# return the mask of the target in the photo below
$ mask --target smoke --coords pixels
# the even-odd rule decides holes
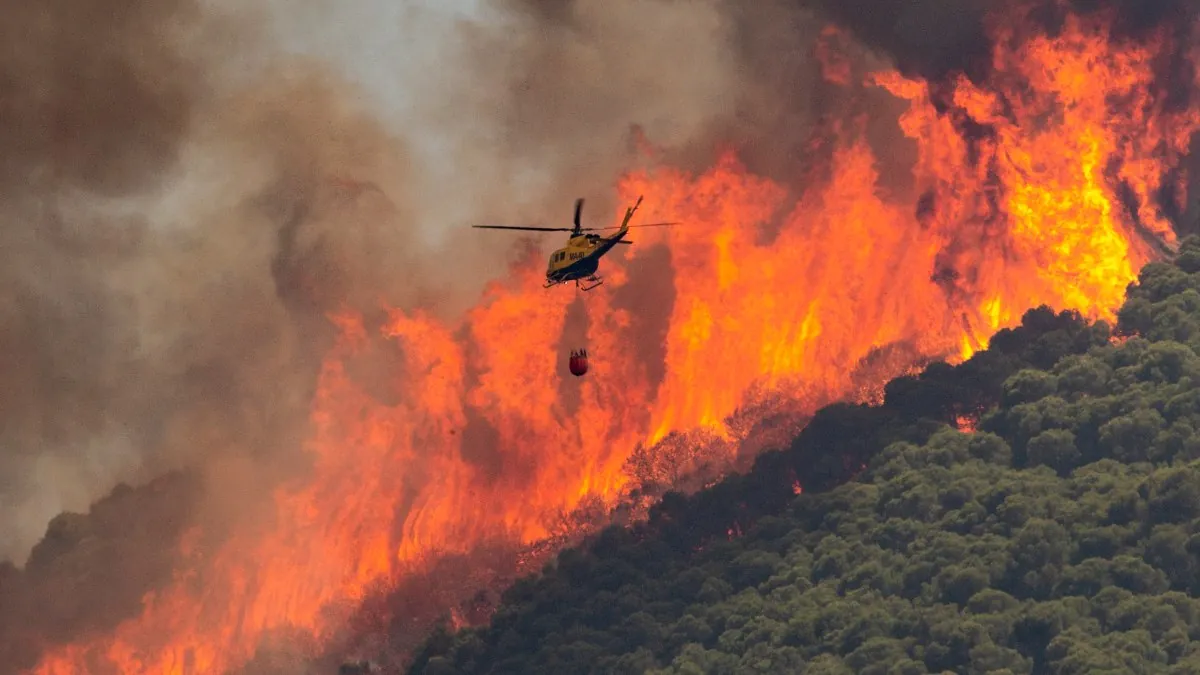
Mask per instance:
[[[660,146],[682,147],[709,136],[714,120],[733,116],[743,71],[731,45],[731,28],[717,0],[704,0],[684,6],[659,0],[634,0],[616,5],[599,0],[553,3],[499,0],[489,7],[496,14],[487,20],[457,27],[454,40],[460,47],[448,50],[438,74],[439,94],[417,113],[422,127],[436,129],[446,140],[455,165],[454,180],[473,189],[458,195],[479,205],[495,219],[568,223],[575,196],[588,198],[585,219],[608,219],[623,206],[610,201],[613,180],[637,159],[636,134],[643,133]]]
[[[136,302],[118,288],[155,237],[144,218],[104,211],[102,199],[150,194],[177,161],[195,105],[205,95],[205,74],[199,63],[178,49],[176,21],[186,21],[195,9],[186,2],[147,3],[82,0],[38,4],[2,2],[7,18],[0,30],[6,49],[0,64],[0,273],[4,290],[0,298],[0,459],[0,558],[22,559],[52,516],[64,508],[84,508],[120,475],[133,470],[152,429],[121,418],[141,406],[137,390],[154,377],[140,343]]]
[[[589,197],[586,219],[600,221],[619,209],[611,195],[613,180],[639,158],[635,141],[643,133],[675,163],[704,165],[721,142],[745,145],[751,167],[773,175],[794,172],[799,141],[827,106],[804,94],[820,86],[820,69],[811,51],[822,21],[777,1],[751,7],[713,0],[682,5],[655,0],[547,2],[497,0],[484,18],[448,20],[430,10],[407,9],[395,31],[425,38],[423,50],[407,54],[404,106],[390,118],[334,64],[291,56],[267,45],[272,12],[329,26],[342,9],[323,0],[239,9],[228,15],[192,2],[61,0],[35,7],[13,5],[1,31],[9,47],[0,63],[0,251],[4,289],[0,301],[0,556],[21,563],[57,512],[82,511],[120,481],[138,482],[227,455],[270,465],[303,446],[307,405],[328,334],[324,315],[346,305],[369,311],[383,304],[426,306],[448,316],[469,305],[484,281],[504,275],[516,243],[464,227],[471,222],[566,222],[575,195]],[[362,57],[350,30],[324,43],[324,56]],[[662,321],[649,317],[646,343],[656,355],[669,303],[658,303]]]
[[[8,48],[0,65],[0,192],[0,379],[0,556],[21,563],[56,513],[83,510],[121,481],[142,482],[167,470],[198,466],[228,455],[267,465],[302,448],[309,401],[327,334],[324,315],[345,303],[372,307],[384,299],[411,303],[419,269],[411,265],[408,157],[403,141],[388,134],[337,77],[318,65],[291,60],[231,76],[241,52],[236,44],[255,28],[207,16],[187,0],[112,4],[85,0],[32,7],[16,2],[2,29]]]
[[[344,305],[370,310],[382,304],[464,307],[485,279],[503,274],[512,241],[488,240],[462,226],[437,247],[419,241],[429,229],[472,220],[543,221],[568,217],[573,195],[589,196],[589,218],[607,219],[612,181],[631,161],[630,129],[637,124],[660,145],[686,147],[735,116],[746,77],[734,46],[733,27],[716,0],[687,7],[644,0],[614,9],[599,0],[572,3],[566,16],[543,15],[528,6],[506,4],[500,19],[452,24],[410,12],[403,32],[443,31],[438,70],[409,81],[411,105],[390,127],[336,68],[264,49],[263,8],[234,20],[185,0],[164,3],[63,0],[35,8],[11,2],[1,71],[0,208],[4,287],[0,309],[0,449],[0,557],[22,562],[55,513],[84,510],[120,481],[139,481],[228,454],[267,463],[302,446],[306,408],[324,344],[324,315]],[[436,136],[446,169],[423,166],[411,141]],[[304,9],[332,14],[337,8],[315,1]]]
[[[883,0],[876,2],[865,0],[842,2],[835,0],[782,0],[780,4],[790,7],[793,12],[815,12],[849,29],[857,38],[891,56],[900,72],[936,80],[954,71],[974,72],[987,64],[990,52],[983,21],[990,6],[996,5],[985,0],[959,0],[951,3],[940,0]]]
[[[986,0],[958,0],[954,2],[938,0],[778,0],[796,13],[814,11],[849,29],[858,39],[888,55],[903,74],[937,81],[960,71],[977,80],[985,76],[989,68],[992,46],[988,23],[990,11],[1024,9],[1048,27],[1059,25],[1068,11],[1083,15],[1100,12],[1112,14],[1115,35],[1119,37],[1137,37],[1168,24],[1185,31],[1200,9],[1189,0],[1057,0],[1050,2],[1019,0],[1003,3],[991,3]],[[1013,14],[1000,11],[995,16],[1011,19]]]

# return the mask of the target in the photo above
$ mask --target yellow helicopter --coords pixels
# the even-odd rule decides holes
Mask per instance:
[[[618,244],[632,244],[623,238],[631,227],[650,227],[676,225],[672,222],[629,225],[630,220],[642,201],[641,195],[634,206],[627,208],[622,224],[618,227],[598,228],[582,228],[581,223],[581,212],[584,201],[582,197],[575,201],[574,228],[557,228],[490,225],[475,225],[474,228],[534,231],[562,231],[571,233],[566,246],[554,251],[549,258],[544,289],[566,282],[574,281],[577,287],[585,291],[591,290],[604,282],[596,273],[601,257]],[[608,237],[584,232],[609,230],[619,230],[615,235]],[[580,286],[581,280],[592,285]]]

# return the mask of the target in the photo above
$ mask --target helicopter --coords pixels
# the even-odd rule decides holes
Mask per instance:
[[[583,198],[576,199],[573,228],[528,227],[495,225],[474,225],[475,228],[532,231],[557,231],[570,232],[567,245],[552,252],[549,257],[546,274],[546,288],[573,281],[577,287],[584,291],[592,290],[603,283],[603,279],[596,274],[600,259],[618,244],[633,244],[624,238],[630,227],[647,227],[666,226],[678,224],[673,222],[628,225],[630,220],[642,201],[641,195],[637,202],[627,209],[620,227],[596,228],[585,228],[581,226],[581,213],[584,202]],[[617,229],[613,236],[606,237],[590,232]],[[581,285],[582,282],[592,285]]]

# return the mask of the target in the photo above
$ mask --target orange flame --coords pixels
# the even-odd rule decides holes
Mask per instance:
[[[172,586],[145,598],[144,613],[108,634],[47,653],[36,673],[214,674],[246,662],[266,635],[285,629],[325,641],[362,597],[436,553],[468,551],[487,536],[533,543],[548,536],[557,516],[596,496],[612,503],[631,480],[621,467],[638,443],[653,444],[674,430],[704,430],[720,443],[747,433],[727,421],[734,412],[782,397],[811,407],[848,394],[855,365],[881,346],[908,340],[923,355],[965,358],[1034,304],[1078,309],[1091,318],[1111,318],[1136,270],[1155,255],[1137,231],[1150,231],[1171,245],[1175,234],[1152,200],[1198,126],[1196,110],[1169,110],[1154,88],[1153,63],[1174,47],[1166,34],[1116,47],[1104,20],[1071,18],[1056,37],[1045,36],[1024,20],[1010,20],[995,30],[994,78],[986,85],[958,79],[949,90],[950,111],[938,114],[930,85],[889,72],[875,73],[867,82],[910,104],[899,125],[917,147],[913,195],[888,194],[880,185],[880,162],[857,122],[840,124],[827,173],[793,198],[787,187],[750,173],[729,153],[700,176],[664,168],[629,174],[617,186],[624,200],[646,195],[644,218],[685,221],[684,227],[642,233],[628,257],[604,260],[607,284],[585,298],[593,371],[582,379],[563,378],[558,342],[573,293],[540,289],[540,262],[519,267],[509,281],[492,285],[457,327],[416,312],[394,311],[378,332],[351,313],[336,318],[342,337],[327,358],[312,409],[314,466],[309,480],[277,491],[275,522],[265,531],[247,526],[209,556],[193,549]],[[673,292],[661,382],[636,347],[635,317],[613,300],[629,281],[626,266],[653,252],[655,242],[670,248]],[[348,373],[347,363],[370,342],[391,345],[404,380],[394,401],[380,402]],[[822,46],[829,78],[850,83],[850,69]],[[1122,205],[1121,188],[1138,198],[1134,219]],[[482,442],[466,438],[473,423],[492,431]]]

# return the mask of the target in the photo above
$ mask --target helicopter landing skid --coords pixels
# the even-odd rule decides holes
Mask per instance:
[[[578,278],[576,281],[576,286],[584,291],[589,291],[597,287],[603,283],[603,279],[594,275],[588,278],[584,281],[595,282],[589,286],[580,286]]]

